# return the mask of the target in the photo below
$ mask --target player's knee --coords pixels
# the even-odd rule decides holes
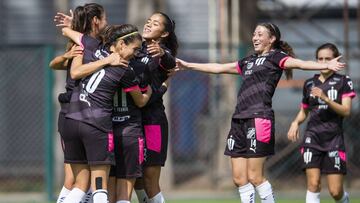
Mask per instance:
[[[248,183],[248,181],[246,177],[240,176],[234,176],[233,179],[234,184],[238,187],[244,185]]]
[[[320,192],[321,190],[321,184],[317,181],[310,181],[309,183],[308,181],[307,187],[308,187],[307,189],[311,192]]]
[[[337,189],[335,189],[329,188],[329,192],[333,199],[338,200],[340,200],[342,198],[343,194],[343,192],[341,190]]]
[[[265,178],[263,176],[249,175],[248,180],[250,183],[256,186],[257,186],[264,182],[265,180]]]

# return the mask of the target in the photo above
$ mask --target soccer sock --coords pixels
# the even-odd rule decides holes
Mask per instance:
[[[149,203],[165,203],[165,200],[161,192],[160,192],[153,197],[154,198],[149,199]]]
[[[349,203],[350,201],[349,200],[349,196],[347,192],[344,192],[343,197],[339,200],[335,202],[338,203]]]
[[[120,201],[116,201],[116,203],[130,203],[130,201],[124,200],[118,200]]]
[[[95,190],[92,195],[93,201],[93,203],[107,203],[108,201],[108,199],[107,190],[101,189],[97,189],[99,190]]]
[[[68,189],[64,186],[63,186],[60,192],[57,200],[56,203],[62,203],[67,195],[72,191]]]
[[[308,190],[307,189],[306,198],[306,203],[320,203],[320,192],[311,192]]]
[[[83,198],[81,202],[82,203],[92,203],[93,202],[92,199],[92,191],[93,190],[89,189],[86,194]]]
[[[256,187],[256,191],[257,191],[260,197],[261,201],[261,203],[275,203],[275,199],[274,198],[272,189],[271,184],[267,181],[263,182],[263,183]]]
[[[250,183],[247,184],[242,186],[241,185],[238,189],[240,196],[241,202],[244,203],[254,203],[255,201],[255,190],[254,186]]]
[[[140,190],[135,190],[135,192],[137,196],[139,203],[147,203],[148,201],[148,197],[144,189],[138,189]]]
[[[69,203],[80,202],[85,195],[85,192],[84,192],[78,188],[73,188],[69,194],[68,194],[63,202],[64,203]]]

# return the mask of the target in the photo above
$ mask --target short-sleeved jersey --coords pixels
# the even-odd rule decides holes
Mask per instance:
[[[138,58],[142,63],[146,64],[147,69],[144,74],[148,76],[148,83],[150,84],[153,91],[152,95],[149,101],[146,106],[141,109],[144,123],[157,123],[164,122],[164,119],[166,119],[165,112],[165,108],[163,104],[163,100],[162,98],[166,91],[167,91],[166,87],[162,86],[162,83],[168,79],[168,74],[170,69],[173,69],[176,65],[175,59],[172,55],[170,50],[163,46],[162,47],[166,53],[161,57],[153,57],[149,54],[148,54],[146,50],[147,48],[146,44],[143,44],[142,49],[142,53],[146,53],[142,57]]]
[[[314,86],[320,88],[326,94],[328,98],[340,104],[342,103],[342,98],[347,97],[353,98],[356,95],[353,88],[353,84],[350,77],[334,73],[322,83],[319,79],[319,75],[317,74],[312,78],[305,81],[303,91],[303,97],[301,107],[309,111],[310,115],[305,133],[303,145],[307,147],[312,147],[321,151],[336,150],[345,150],[342,125],[343,121],[343,117],[338,114],[334,111],[323,101],[317,97],[311,96],[311,90]]]
[[[73,119],[82,121],[94,126],[101,130],[108,132],[112,131],[112,119],[111,119],[113,107],[113,99],[117,89],[138,87],[133,70],[125,67],[118,67],[108,66],[80,80],[79,85],[75,87],[72,95],[69,110],[66,116]],[[83,37],[82,40],[84,48],[84,63],[95,61],[107,56],[108,53],[101,45],[94,49],[96,42],[92,39],[88,39]]]
[[[272,50],[264,55],[259,55],[255,54],[238,61],[238,72],[242,75],[243,79],[242,85],[238,93],[236,110],[232,117],[241,119],[262,117],[265,118],[273,118],[274,114],[272,107],[272,98],[283,71],[285,61],[290,57],[287,54],[279,50]]]

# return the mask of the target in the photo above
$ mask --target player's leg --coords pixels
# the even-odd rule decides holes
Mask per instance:
[[[147,203],[148,201],[148,197],[144,188],[143,178],[137,178],[134,186],[134,189],[137,196],[138,200],[139,203]]]
[[[264,164],[266,160],[266,157],[261,157],[257,158],[249,158],[248,161],[248,165],[247,169],[248,177],[249,182],[255,186],[255,188],[259,195],[262,203],[271,203],[275,202],[272,187],[269,181],[265,178],[264,173]]]
[[[64,203],[80,202],[82,200],[86,193],[84,193],[88,190],[89,186],[89,177],[90,173],[89,168],[87,164],[71,164],[71,167],[75,178],[75,182],[73,188],[69,194],[65,197]]]
[[[149,202],[152,203],[161,203],[165,202],[164,198],[161,192],[159,182],[161,170],[161,166],[148,166],[144,168],[144,176],[143,176],[146,192],[149,198]]]
[[[73,187],[74,181],[74,177],[70,164],[66,163],[64,165],[64,184],[60,192],[56,203],[62,203],[65,198],[71,191]]]
[[[110,167],[110,165],[92,165],[91,167],[90,165],[91,173],[91,188],[93,192],[92,196],[93,200],[94,203],[108,203],[108,194],[107,190],[108,182],[108,178]]]
[[[130,203],[131,201],[132,192],[136,179],[134,178],[121,179],[119,177],[116,182],[116,190],[117,198],[116,196],[117,202],[115,203]]]
[[[116,173],[116,166],[111,166],[109,178],[108,183],[108,191],[109,203],[116,203],[116,175],[115,177]]]
[[[340,203],[345,203],[349,202],[349,200],[347,192],[344,191],[343,186],[343,174],[328,174],[327,177],[328,186],[329,192],[333,199]]]
[[[321,183],[321,176],[320,169],[318,168],[307,168],[306,170],[307,188],[306,199],[306,203],[320,203],[320,199]]]
[[[238,187],[239,195],[240,193],[240,198],[242,203],[251,203],[255,202],[255,190],[253,185],[248,181],[247,172],[248,163],[246,158],[238,157],[237,158],[233,157],[231,158],[232,174],[234,184]]]

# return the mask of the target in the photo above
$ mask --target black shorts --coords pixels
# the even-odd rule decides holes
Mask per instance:
[[[121,124],[115,124],[114,127],[115,155],[116,163],[115,167],[111,169],[110,176],[116,176],[116,178],[126,179],[142,177],[142,168],[144,160],[144,138],[141,124],[133,123],[129,123],[128,122]]]
[[[229,134],[227,138],[227,143],[224,154],[233,157],[242,157],[246,158],[265,157],[274,154],[274,150],[275,138],[274,134],[275,132],[273,119],[258,118],[240,119],[236,119],[232,118],[231,128]]]
[[[346,174],[347,171],[346,166],[346,154],[344,151],[340,151],[336,150],[324,152],[325,151],[320,151],[313,148],[308,148],[304,147],[306,148],[301,148],[302,159],[303,163],[303,170],[305,170],[309,168],[319,168],[323,174]]]
[[[164,166],[167,157],[168,139],[168,123],[166,122],[161,123],[163,124],[154,124],[144,125],[144,132],[146,140],[146,158],[144,166]]]
[[[60,135],[60,141],[63,152],[64,152],[64,142],[63,142],[64,128],[65,128],[64,123],[66,118],[65,117],[66,114],[61,112],[60,111],[58,118],[58,131]]]
[[[115,164],[114,155],[114,145],[113,134],[102,131],[95,127],[77,120],[66,118],[64,122],[64,126],[66,126],[63,131],[64,132],[62,136],[64,144],[64,157],[65,163],[87,164],[92,165],[111,165]]]

